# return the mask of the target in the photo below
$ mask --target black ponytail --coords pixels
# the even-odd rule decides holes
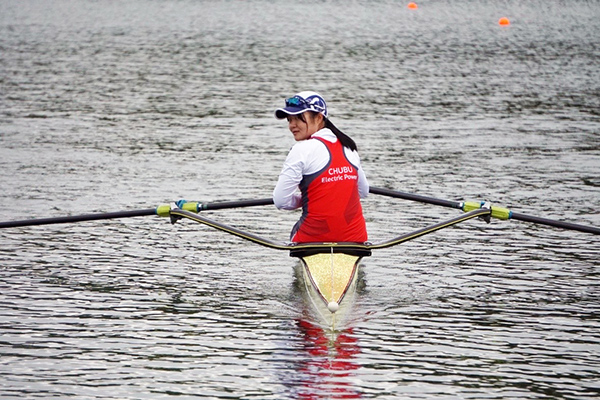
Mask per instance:
[[[337,128],[329,119],[324,117],[324,126],[332,131],[343,146],[348,148],[353,151],[357,151],[357,146],[353,139],[352,139],[347,135]],[[303,114],[299,114],[298,118],[306,124],[306,120]],[[311,118],[313,118],[320,113],[312,111],[311,110]]]
[[[353,151],[357,151],[357,146],[353,139],[348,136],[337,128],[328,118],[324,118],[325,123],[325,127],[331,130],[340,141],[343,146],[348,148]]]

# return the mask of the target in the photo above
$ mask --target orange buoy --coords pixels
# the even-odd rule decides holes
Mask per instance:
[[[501,18],[500,18],[498,23],[502,26],[506,26],[510,25],[510,22],[508,18],[504,17],[503,17]]]
[[[413,10],[418,8],[417,4],[413,2],[409,2],[407,6],[409,9],[413,9]]]

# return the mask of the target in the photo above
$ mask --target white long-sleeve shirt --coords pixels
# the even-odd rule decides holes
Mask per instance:
[[[275,206],[279,209],[284,209],[289,210],[301,207],[301,194],[298,190],[299,185],[302,180],[304,175],[309,175],[321,170],[326,166],[330,159],[329,152],[324,144],[318,140],[304,140],[296,143],[291,149],[287,156],[273,193],[273,198]],[[365,174],[360,164],[360,158],[357,152],[344,147],[344,151],[348,161],[357,168],[358,176],[358,189],[360,198],[366,198],[369,192],[369,185]],[[338,140],[334,133],[329,129],[325,128],[312,135],[312,137],[320,137],[330,142],[334,143]]]

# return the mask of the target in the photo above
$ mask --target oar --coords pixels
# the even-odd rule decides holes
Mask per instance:
[[[164,204],[155,208],[125,211],[111,212],[59,217],[21,220],[14,221],[0,222],[0,228],[8,228],[28,226],[69,223],[97,220],[115,219],[144,216],[156,215],[166,217],[170,215],[170,206]],[[207,203],[190,202],[183,204],[183,209],[196,212],[204,210],[212,210],[247,207],[273,204],[273,199],[267,199],[247,200]]]
[[[153,208],[149,209],[126,211],[80,215],[49,218],[32,219],[0,222],[0,228],[7,228],[40,225],[68,223],[96,220],[113,219],[133,217],[153,215],[157,215],[157,209]]]
[[[495,218],[506,220],[511,219],[534,223],[571,230],[600,235],[600,228],[592,226],[560,221],[518,213],[505,208],[492,205],[491,208],[492,211],[491,216]],[[459,209],[466,212],[480,208],[485,204],[482,202],[459,202],[439,199],[415,194],[402,192],[393,190],[375,187],[370,187],[370,192],[376,194],[430,204]]]

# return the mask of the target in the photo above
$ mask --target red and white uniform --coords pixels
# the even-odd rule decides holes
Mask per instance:
[[[368,239],[360,199],[368,196],[369,188],[368,182],[360,164],[358,153],[342,146],[334,134],[328,129],[323,129],[312,135],[310,139],[298,142],[293,146],[287,157],[273,194],[274,202],[278,209],[295,209],[302,206],[302,216],[292,231],[291,239],[295,242],[363,242]],[[301,192],[296,192],[299,187]]]

